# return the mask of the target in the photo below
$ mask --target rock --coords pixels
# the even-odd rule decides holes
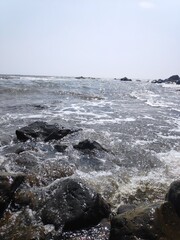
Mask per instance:
[[[159,79],[157,80],[153,80],[152,83],[164,83],[165,81],[166,80]]]
[[[59,152],[64,152],[67,147],[66,145],[54,145],[54,149]]]
[[[153,79],[152,83],[173,83],[180,84],[180,77],[177,75],[173,75],[168,78],[163,80],[162,79],[154,80]]]
[[[76,79],[85,79],[85,77],[81,76],[77,77],[74,78]]]
[[[104,219],[96,226],[94,226],[90,228],[86,229],[84,229],[76,231],[63,232],[62,236],[61,237],[62,240],[80,240],[84,239],[89,240],[109,240],[110,228],[110,223],[109,219]]]
[[[133,80],[126,77],[124,77],[119,79],[115,78],[114,79],[114,80],[127,81],[131,81]]]
[[[0,175],[0,216],[1,218],[6,208],[8,207],[14,196],[14,194],[15,192],[24,180],[25,179],[25,175],[21,173],[13,174],[14,173],[1,172]]]
[[[175,82],[179,80],[180,80],[180,77],[177,75],[173,75],[171,76],[167,79],[166,80],[166,81]]]
[[[147,206],[142,205],[121,214],[119,214],[112,219],[111,226],[110,240],[134,240],[138,239],[149,240],[180,240],[180,219],[175,211],[172,204],[169,202],[157,202],[159,203],[150,204]]]
[[[178,180],[173,182],[172,182],[169,189],[167,194],[166,196],[166,200],[170,202],[171,202],[174,207],[174,208],[180,218],[180,180]]]
[[[92,151],[92,150],[96,149],[100,151],[108,151],[102,147],[99,143],[95,141],[91,141],[87,139],[81,142],[79,142],[79,144],[73,146],[75,149],[85,151],[83,150],[88,150]]]
[[[40,138],[42,140],[46,142],[54,139],[57,140],[61,139],[67,135],[76,131],[78,130],[73,130],[61,128],[61,130],[57,124],[48,124],[45,122],[37,121],[33,123],[28,125],[28,126],[20,128],[19,130],[16,130],[16,133],[17,139],[23,142],[27,141],[28,140]]]
[[[96,225],[104,218],[108,217],[110,213],[110,208],[109,204],[105,202],[101,196],[92,190],[87,187],[84,182],[79,179],[74,179],[70,177],[68,178],[60,179],[51,184],[45,188],[33,189],[25,189],[16,193],[15,200],[15,204],[20,206],[24,206],[28,207],[34,211],[36,211],[37,215],[41,218],[44,225],[51,224],[54,226],[57,231],[64,229],[66,231],[75,230]]]
[[[112,219],[111,226],[110,240],[133,240],[137,239],[150,240],[160,239],[161,238],[157,238],[157,233],[154,226],[154,222],[153,220],[155,216],[155,209],[161,205],[159,204],[151,204],[153,205],[145,206],[141,206],[136,208],[136,209],[125,212],[126,213],[119,214]]]
[[[73,230],[91,226],[96,225],[104,218],[108,217],[110,213],[110,206],[105,202],[101,196],[90,189],[79,179],[68,178],[61,181],[54,187],[56,187],[53,191],[49,188],[51,196],[45,203],[40,213],[42,220],[44,224],[54,224],[56,229],[62,226],[64,230]]]
[[[47,232],[46,230],[46,226],[43,226],[43,225],[38,218],[37,220],[35,214],[31,209],[24,209],[21,211],[19,211],[15,214],[9,212],[5,213],[3,218],[1,219],[0,220],[0,239],[7,240],[13,239],[20,240],[31,240],[38,239],[45,240],[52,239],[53,228],[52,227],[51,232]]]
[[[136,206],[135,204],[125,204],[127,205],[122,205],[118,208],[117,213],[117,214],[121,214],[131,210],[133,210],[137,207]]]
[[[127,77],[124,77],[119,80],[124,81],[132,81],[132,79],[128,79]]]

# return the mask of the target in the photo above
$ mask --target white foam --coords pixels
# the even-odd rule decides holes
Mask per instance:
[[[163,135],[159,133],[158,135],[157,133],[158,136],[164,139],[180,139],[180,136],[170,135]]]
[[[167,174],[171,177],[175,178],[179,178],[180,168],[180,152],[173,150],[170,151],[165,153],[161,153],[157,154],[157,155],[161,161],[165,163],[166,165]]]

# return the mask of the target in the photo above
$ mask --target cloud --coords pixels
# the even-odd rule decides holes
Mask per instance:
[[[139,5],[141,8],[148,9],[153,9],[155,6],[154,2],[150,0],[141,0],[143,1],[139,1]]]

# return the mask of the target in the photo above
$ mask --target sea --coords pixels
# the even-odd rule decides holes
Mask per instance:
[[[180,167],[180,86],[171,84],[154,84],[147,80],[121,81],[117,79],[99,78],[86,78],[39,76],[0,75],[0,165],[4,162],[11,152],[15,143],[15,131],[20,128],[36,121],[44,121],[51,124],[55,123],[67,128],[80,129],[82,130],[61,139],[62,144],[69,146],[63,153],[50,151],[52,148],[51,143],[38,143],[36,147],[38,151],[33,154],[37,162],[47,159],[54,161],[61,160],[74,166],[75,170],[74,175],[82,179],[92,188],[103,196],[113,206],[114,212],[121,205],[126,203],[155,202],[163,199],[171,182],[179,179]],[[74,149],[73,145],[87,139],[98,142],[107,151],[94,154],[85,155]],[[11,166],[6,166],[7,171],[12,171]]]

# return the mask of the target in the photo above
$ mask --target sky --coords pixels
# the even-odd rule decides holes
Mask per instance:
[[[0,74],[19,74],[69,76],[104,77],[116,78],[123,77],[146,79],[151,79],[166,78],[174,74],[180,74],[180,0],[69,0],[0,0]]]

